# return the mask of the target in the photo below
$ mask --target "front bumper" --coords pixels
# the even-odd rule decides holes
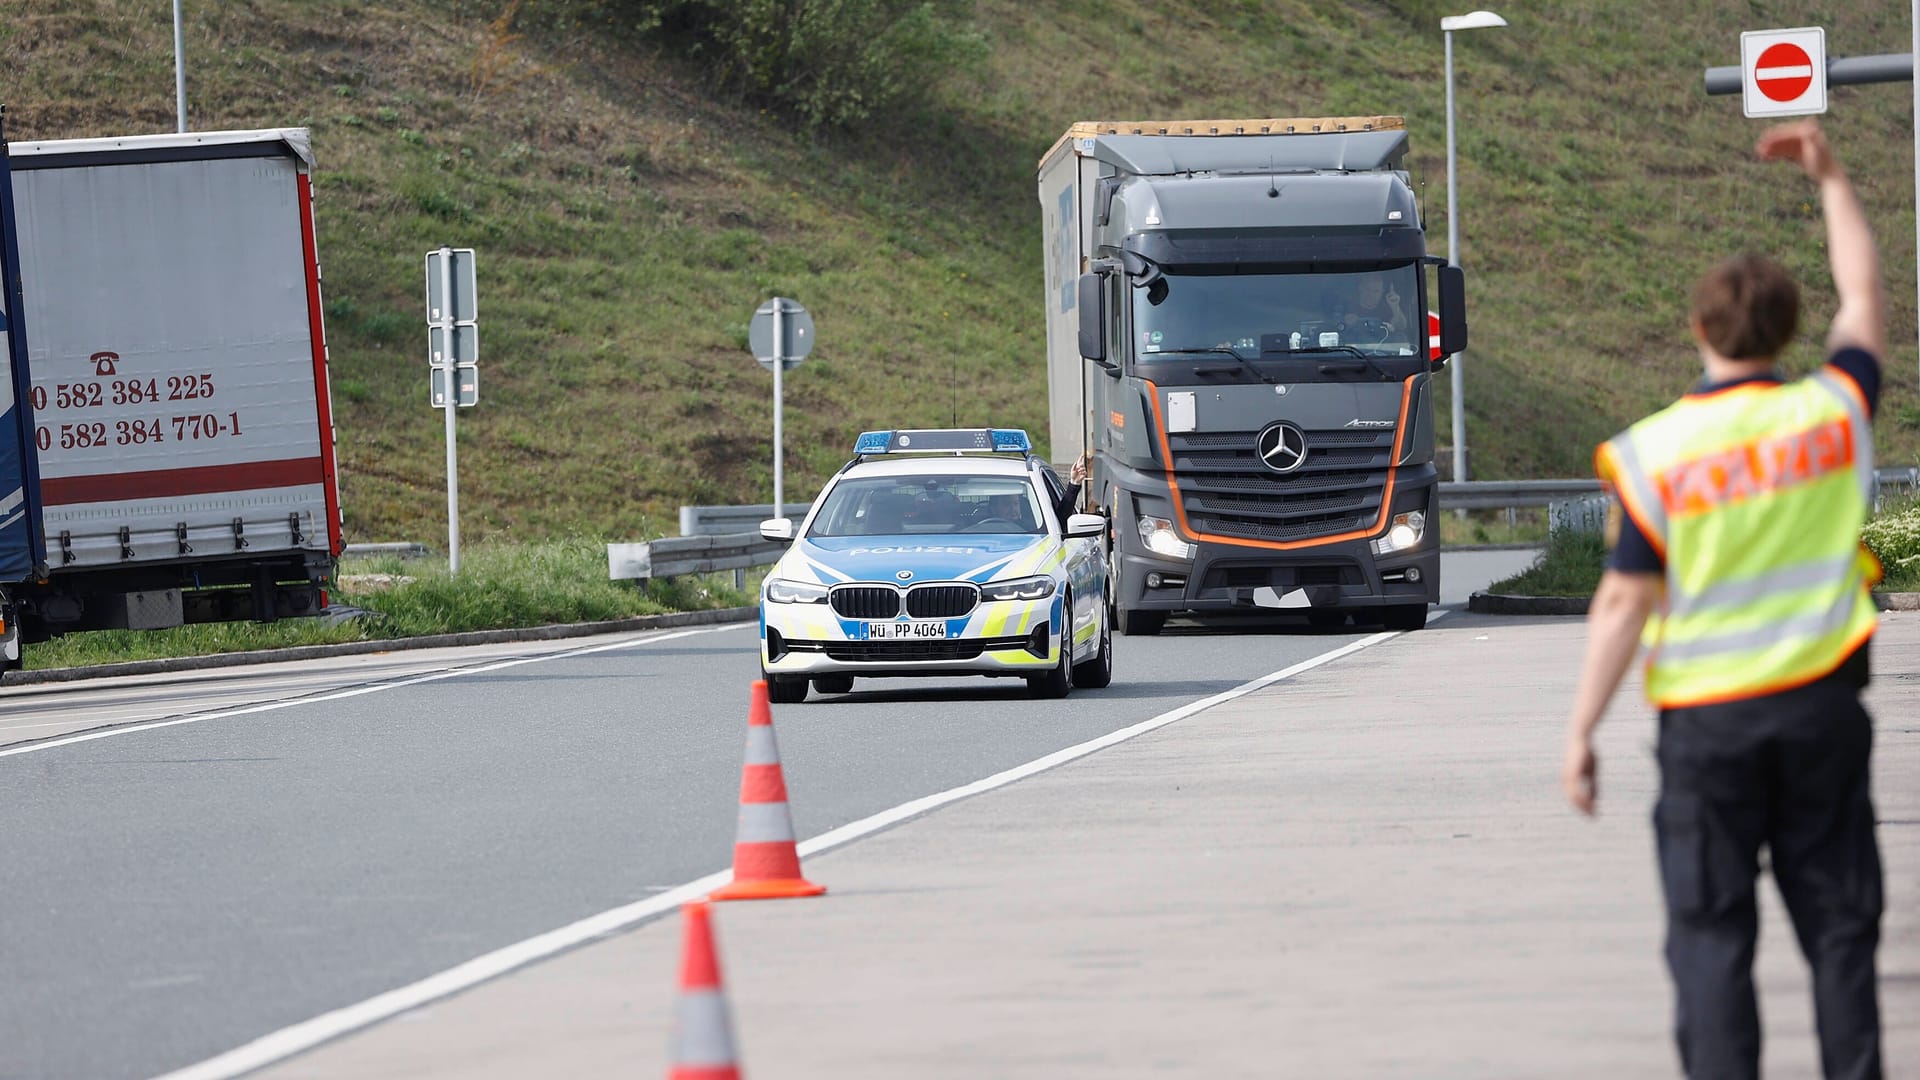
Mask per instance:
[[[1043,674],[1060,662],[1063,599],[1058,593],[1042,601],[983,602],[968,616],[946,620],[946,637],[930,639],[910,638],[874,641],[867,637],[869,622],[840,618],[825,604],[780,604],[762,601],[760,645],[762,668],[769,674],[799,677],[826,675],[887,676],[945,676],[958,675],[1029,676]]]
[[[1282,550],[1216,542],[1195,543],[1193,560],[1179,560],[1143,551],[1131,519],[1116,531],[1120,548],[1115,554],[1119,579],[1116,602],[1125,608],[1153,611],[1253,611],[1361,610],[1438,603],[1440,570],[1439,524],[1429,489],[1425,502],[1428,529],[1417,547],[1384,556],[1372,553],[1372,536]],[[1421,497],[1396,499],[1395,513],[1422,508]]]

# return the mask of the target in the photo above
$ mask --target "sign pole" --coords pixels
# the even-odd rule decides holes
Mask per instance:
[[[784,517],[783,482],[783,374],[786,346],[785,338],[784,299],[776,296],[772,304],[773,342],[773,473],[775,518]]]
[[[173,19],[176,78],[177,130],[181,134],[187,131],[187,110],[185,80],[184,40],[183,27],[182,0],[173,0]]]
[[[447,387],[444,404],[449,551],[449,569],[452,574],[459,573],[459,523],[457,469],[456,410],[458,399],[458,375],[457,352],[454,347],[457,310],[454,294],[453,252],[447,245],[441,247],[441,291],[447,348],[445,372]]]

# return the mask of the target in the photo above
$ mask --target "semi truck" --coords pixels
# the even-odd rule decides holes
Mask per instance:
[[[304,128],[30,142],[0,143],[0,330],[5,336],[0,401],[0,672],[21,665],[22,646],[77,630],[160,628],[197,623],[320,614],[343,540],[312,204],[310,135]]]
[[[1112,616],[1122,634],[1155,635],[1173,613],[1267,610],[1303,614],[1317,626],[1356,621],[1417,630],[1440,593],[1433,373],[1467,345],[1463,276],[1426,250],[1420,205],[1405,169],[1408,134],[1399,116],[1073,124],[1038,163],[1044,234],[1051,456],[1056,466],[1084,470],[1087,501],[1109,517]]]

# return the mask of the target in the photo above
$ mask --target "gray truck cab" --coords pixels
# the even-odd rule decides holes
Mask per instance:
[[[1079,125],[1041,164],[1041,196],[1050,218],[1049,319],[1054,458],[1087,457],[1090,500],[1110,516],[1116,621],[1124,633],[1155,633],[1172,612],[1266,608],[1298,612],[1325,626],[1347,619],[1417,629],[1438,596],[1439,564],[1432,373],[1466,342],[1459,271],[1439,267],[1432,296],[1419,206],[1402,166],[1407,135],[1394,117],[1354,121],[1234,123],[1253,125],[1335,124],[1346,130],[1176,134],[1111,125]]]

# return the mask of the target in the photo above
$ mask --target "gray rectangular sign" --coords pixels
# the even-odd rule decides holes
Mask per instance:
[[[458,322],[472,322],[477,320],[477,289],[473,249],[438,249],[425,254],[427,316],[429,323]],[[452,265],[452,297],[450,302],[442,296],[445,265],[450,254]]]
[[[435,366],[430,370],[430,404],[437,409],[444,409],[447,404],[447,380],[449,370],[457,371],[457,388],[458,398],[455,404],[459,407],[471,407],[477,404],[477,366],[470,364],[462,364],[454,368]]]
[[[473,324],[456,324],[451,327],[429,325],[429,349],[430,363],[436,367],[450,363],[469,364],[478,363],[478,327]],[[452,337],[452,345],[448,344],[449,330]]]

